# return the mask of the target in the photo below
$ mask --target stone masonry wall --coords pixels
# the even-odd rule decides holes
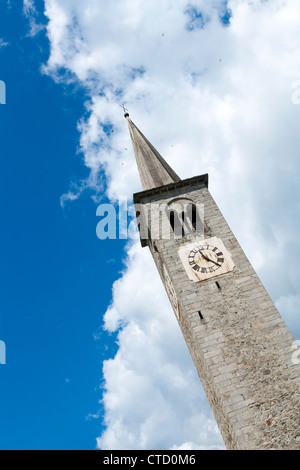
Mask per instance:
[[[178,197],[188,197],[197,204],[204,204],[205,230],[204,237],[209,238],[215,236],[222,239],[236,266],[233,271],[198,283],[189,280],[178,254],[178,248],[192,240],[158,239],[150,239],[149,246],[169,296],[184,336],[225,443],[228,449],[300,449],[300,364],[293,364],[292,357],[295,341],[240,246],[206,187],[198,183],[175,189],[162,190],[160,194],[145,193],[143,204],[166,202]],[[152,218],[150,232],[153,234],[159,221],[159,216]],[[203,319],[198,315],[200,311]]]

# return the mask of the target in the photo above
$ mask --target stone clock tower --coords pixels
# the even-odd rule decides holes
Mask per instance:
[[[166,290],[227,448],[232,449],[300,449],[300,364],[293,357],[295,341],[208,190],[208,174],[181,180],[125,113],[128,123],[143,190],[134,196],[142,246],[148,246]]]

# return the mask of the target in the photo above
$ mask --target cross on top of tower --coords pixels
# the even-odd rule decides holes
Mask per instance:
[[[123,109],[124,113],[124,116],[125,118],[130,116],[129,115],[127,108],[126,109],[123,103],[122,105],[119,106]]]

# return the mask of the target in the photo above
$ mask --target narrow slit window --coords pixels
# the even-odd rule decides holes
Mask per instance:
[[[216,281],[216,285],[219,291],[221,291],[221,287],[218,281],[217,283]]]
[[[202,321],[204,318],[201,312],[202,311],[198,311],[199,316]]]

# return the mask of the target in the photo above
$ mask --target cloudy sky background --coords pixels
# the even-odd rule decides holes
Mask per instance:
[[[197,0],[193,1],[99,0],[45,0],[43,18],[34,0],[23,0],[23,11],[29,23],[28,34],[37,42],[43,33],[49,38],[49,58],[40,65],[40,71],[58,83],[85,89],[85,111],[78,123],[82,164],[89,170],[86,178],[72,178],[61,197],[61,211],[90,191],[95,202],[100,203],[105,194],[113,203],[141,189],[127,126],[119,105],[124,103],[129,110],[131,118],[182,178],[209,172],[212,194],[296,339],[300,339],[299,315],[300,299],[299,241],[300,209],[299,193],[300,49],[300,6],[298,0]],[[111,302],[102,319],[99,311],[99,323],[108,333],[118,333],[118,350],[112,355],[108,352],[103,364],[103,389],[104,425],[99,420],[98,449],[220,449],[224,446],[165,293],[147,249],[141,249],[138,241],[128,241],[123,272],[113,286]]]

